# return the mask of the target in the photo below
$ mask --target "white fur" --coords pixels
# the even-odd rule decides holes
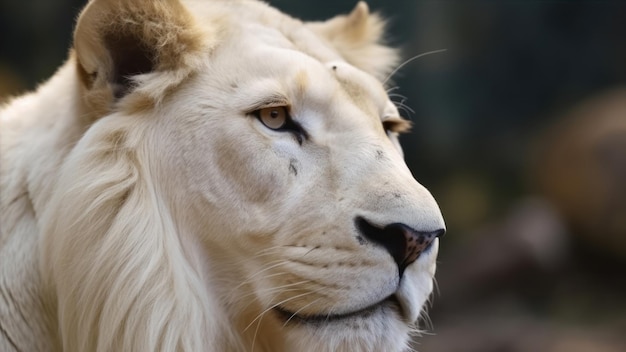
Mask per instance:
[[[380,43],[383,23],[361,3],[350,16],[335,18],[327,23],[303,24],[257,1],[186,1],[183,8],[173,0],[148,10],[147,0],[93,0],[81,16],[75,38],[75,51],[61,69],[34,93],[15,99],[1,110],[1,137],[0,328],[0,350],[48,351],[404,351],[411,331],[431,290],[438,244],[408,267],[400,282],[394,260],[380,246],[359,243],[353,218],[360,215],[379,225],[401,222],[418,229],[433,230],[445,227],[437,206],[428,191],[416,182],[404,163],[395,133],[385,134],[380,120],[398,115],[380,82],[396,62],[394,52]],[[113,60],[99,36],[109,30],[133,31],[135,23],[149,23],[135,34],[157,52],[155,70],[136,76],[128,93],[116,100],[109,79]],[[368,316],[320,324],[285,324],[272,309],[276,304],[300,314],[347,313],[373,304],[394,293],[400,298],[405,314],[385,306]],[[293,117],[309,134],[301,145],[291,133],[270,130],[250,114],[258,103],[275,96],[284,97]]]

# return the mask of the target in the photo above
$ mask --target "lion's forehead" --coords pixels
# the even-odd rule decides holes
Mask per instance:
[[[296,101],[290,102],[296,105],[305,101],[309,108],[317,109],[330,109],[338,114],[348,104],[350,109],[356,108],[376,124],[389,108],[389,100],[381,82],[372,76],[345,62],[337,51],[325,40],[312,31],[302,22],[261,3],[244,1],[245,2],[222,2],[222,21],[227,21],[229,30],[224,33],[227,38],[221,41],[223,61],[229,68],[228,72],[237,72],[228,78],[232,81],[222,83],[245,88],[239,91],[242,98],[281,93]],[[209,22],[215,15],[214,9],[211,16],[207,15]],[[215,52],[219,55],[220,47]]]
[[[208,34],[218,32],[222,35],[238,38],[247,35],[253,34],[255,40],[278,47],[296,49],[309,55],[323,62],[337,59],[341,57],[324,40],[310,31],[304,23],[261,2],[255,1],[189,1],[185,3],[200,25],[205,27]]]

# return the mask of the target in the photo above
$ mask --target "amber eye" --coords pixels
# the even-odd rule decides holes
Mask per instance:
[[[289,108],[286,106],[277,106],[273,107],[262,108],[249,113],[263,123],[268,128],[276,131],[285,132],[289,132],[294,135],[299,144],[302,144],[304,139],[308,136],[305,130],[300,125],[300,124],[292,119],[289,113]]]
[[[285,106],[279,106],[277,107],[271,107],[259,109],[257,113],[259,120],[267,127],[274,130],[277,130],[285,127],[289,121],[289,115]]]
[[[409,132],[413,124],[409,121],[399,117],[391,117],[386,119],[382,123],[384,128],[386,132],[404,133]]]

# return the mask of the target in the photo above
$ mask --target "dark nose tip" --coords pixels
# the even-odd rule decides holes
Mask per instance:
[[[435,238],[445,235],[445,229],[440,229],[433,231],[422,231],[416,230],[402,223],[392,223],[381,228],[370,223],[362,217],[356,217],[356,225],[361,234],[368,239],[373,242],[384,247],[391,255],[398,266],[400,278],[406,267],[418,259],[421,253],[431,245]]]

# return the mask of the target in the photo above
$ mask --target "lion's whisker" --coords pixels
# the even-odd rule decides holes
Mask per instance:
[[[250,352],[254,352],[254,349],[256,345],[256,340],[260,326],[262,321],[262,316],[258,321],[256,326],[252,341],[252,351]]]
[[[416,55],[406,60],[397,67],[384,79],[382,83],[383,85],[387,83],[387,81],[401,69],[408,64],[413,61],[422,57],[447,51],[447,49],[438,49],[440,50],[435,50]]]
[[[399,89],[401,87],[397,86],[396,86],[386,89],[386,93],[389,95],[395,90]]]
[[[313,281],[309,280],[304,280],[306,281],[302,281],[294,283],[284,285],[276,287],[272,287],[263,289],[259,289],[241,296],[237,298],[240,299],[244,299],[251,296],[255,296],[261,293],[271,293],[277,291],[287,292],[294,291],[302,290],[302,288],[289,288],[291,287],[304,284],[311,282]]]
[[[439,295],[441,294],[439,284],[436,277],[433,277],[434,294]]]
[[[316,294],[322,291],[323,289],[324,288],[320,288],[313,290],[294,296],[288,298],[273,305],[269,307],[259,314],[257,316],[244,330],[245,331],[249,328],[251,324],[253,324],[255,319],[256,320],[260,318],[259,317],[265,314],[272,309],[273,309],[280,305],[295,299],[312,294]],[[274,295],[275,298],[278,295]]]
[[[420,314],[420,321],[421,319],[424,323],[424,328],[428,330],[433,330],[433,324],[431,319],[428,313],[428,307],[424,307]]]
[[[407,105],[402,102],[399,102],[393,101],[394,105],[400,109],[405,111],[408,114],[406,115],[415,114],[415,111]]]
[[[310,291],[294,296],[290,297],[275,304],[267,308],[259,314],[257,316],[249,325],[244,328],[244,332],[256,321],[266,313],[275,308],[285,303],[304,296],[305,296],[316,293],[314,291]]]
[[[287,286],[285,285],[277,287],[269,288],[268,289],[255,292],[248,293],[248,294],[238,298],[238,300],[242,300],[250,296],[254,296],[258,293],[256,292],[275,293],[269,301],[273,301],[279,294],[283,292],[302,291],[302,289],[295,288],[283,289]],[[249,300],[241,309],[241,311],[245,311],[251,304],[255,302],[254,300]],[[305,281],[301,281],[300,284],[310,282],[310,279]]]
[[[283,325],[283,327],[285,327],[293,317],[297,316],[299,312],[300,312],[307,307],[317,302],[323,298],[321,297],[318,298],[300,308],[296,311],[287,319]]]
[[[291,274],[288,272],[278,272],[276,273],[270,274],[263,277],[263,279],[271,278],[273,277]],[[235,290],[247,284],[252,282],[252,278],[242,281],[237,287],[236,286],[233,290],[232,289],[230,293],[233,294]]]
[[[262,269],[249,277],[245,280],[240,283],[230,291],[233,293],[238,289],[246,284],[250,282],[258,276],[267,271],[282,265],[287,265],[290,263],[289,262],[281,259],[281,260],[272,261],[267,264],[271,264]]]
[[[282,246],[275,246],[264,249],[257,252],[253,255],[249,257],[243,258],[233,263],[235,264],[244,264],[256,259],[272,255],[279,253],[278,249],[284,248],[284,246],[280,245]]]
[[[392,97],[401,98],[403,101],[407,99],[406,96],[403,95],[398,93],[388,93],[388,95],[391,99]]]

